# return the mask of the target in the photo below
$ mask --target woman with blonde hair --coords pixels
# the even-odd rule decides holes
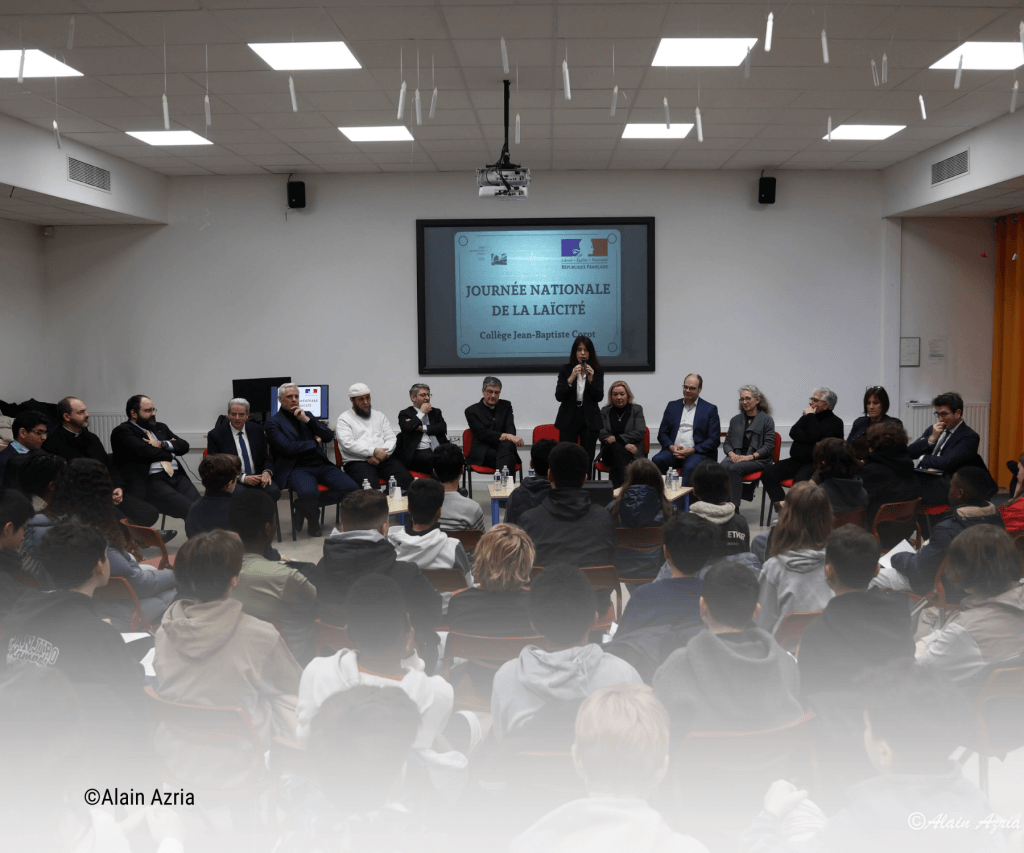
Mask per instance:
[[[609,469],[613,487],[619,488],[624,483],[626,467],[634,460],[648,456],[643,443],[647,428],[642,407],[634,402],[634,396],[628,384],[622,380],[618,380],[609,387],[609,403],[601,409],[602,426],[598,438],[601,463]]]

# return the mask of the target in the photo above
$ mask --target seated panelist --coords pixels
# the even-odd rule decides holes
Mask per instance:
[[[226,454],[237,456],[242,466],[238,482],[242,487],[263,489],[276,503],[281,495],[281,489],[273,483],[273,467],[268,451],[266,436],[262,425],[249,421],[250,403],[243,398],[234,398],[229,401],[226,421],[219,424],[207,434],[207,454]]]
[[[624,484],[626,467],[637,458],[646,458],[644,439],[647,427],[642,407],[635,403],[632,391],[626,381],[620,380],[612,383],[609,389],[609,404],[601,408],[602,427],[599,433],[600,461],[609,468],[613,487],[618,488]]]
[[[335,430],[345,471],[359,486],[365,480],[376,490],[380,480],[388,481],[392,475],[401,489],[407,490],[413,479],[407,467],[394,455],[397,445],[397,437],[386,415],[372,407],[370,387],[363,383],[355,383],[348,389],[352,408],[338,416]]]
[[[520,461],[516,448],[524,446],[524,440],[517,435],[512,405],[509,401],[500,399],[502,384],[498,377],[488,376],[483,380],[482,399],[465,410],[465,416],[473,437],[468,464],[491,468],[498,471],[507,466],[510,475],[514,473]]]
[[[434,468],[434,451],[441,445],[448,444],[447,427],[441,410],[432,406],[430,386],[418,382],[410,388],[410,398],[413,405],[399,412],[398,417],[399,433],[395,456],[408,470],[432,476]]]
[[[688,486],[691,473],[705,458],[717,462],[717,449],[720,443],[720,420],[717,407],[701,398],[702,378],[699,374],[689,374],[684,378],[682,399],[670,402],[666,408],[659,430],[658,439],[662,449],[652,460],[663,474],[672,466],[680,471],[683,486]]]

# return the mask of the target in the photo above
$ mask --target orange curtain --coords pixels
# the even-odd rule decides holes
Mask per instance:
[[[998,222],[992,377],[991,432],[988,465],[993,476],[999,484],[1007,480],[1005,462],[1017,458],[1024,450],[1024,347],[1022,340],[1024,336],[1024,214],[1002,218]]]

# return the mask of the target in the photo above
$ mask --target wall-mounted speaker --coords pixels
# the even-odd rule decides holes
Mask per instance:
[[[304,209],[306,205],[305,183],[301,181],[287,181],[287,203],[289,209]]]
[[[774,204],[776,196],[776,179],[771,177],[762,177],[759,179],[758,192],[758,202],[761,204]]]

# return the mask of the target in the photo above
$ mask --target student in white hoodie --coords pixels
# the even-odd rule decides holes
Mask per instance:
[[[362,382],[351,385],[348,393],[352,406],[350,410],[343,412],[337,419],[335,432],[345,473],[359,485],[368,480],[372,488],[377,489],[380,480],[387,481],[393,475],[402,491],[407,489],[413,478],[405,465],[394,455],[397,444],[397,437],[386,415],[372,407],[370,388]]]
[[[647,803],[668,769],[669,717],[649,686],[623,683],[597,689],[582,704],[577,715],[572,752],[577,771],[585,783],[589,798],[571,801],[549,813],[511,842],[509,853],[550,853],[584,850],[594,853],[706,853],[706,848],[693,838],[673,832],[662,816]]]
[[[577,568],[561,567],[542,571],[531,585],[527,604],[533,630],[545,639],[545,649],[531,644],[524,648],[517,659],[504,663],[495,675],[491,697],[492,729],[497,739],[527,722],[539,712],[556,704],[578,703],[600,687],[623,682],[638,684],[643,682],[636,670],[622,659],[604,652],[599,645],[589,642],[589,634],[598,616],[594,589]]]
[[[408,490],[409,520],[404,527],[389,528],[388,539],[397,551],[399,560],[415,563],[421,571],[456,568],[460,569],[467,578],[467,587],[474,585],[470,563],[462,543],[440,529],[440,520],[445,498],[445,487],[437,480],[417,479]]]

